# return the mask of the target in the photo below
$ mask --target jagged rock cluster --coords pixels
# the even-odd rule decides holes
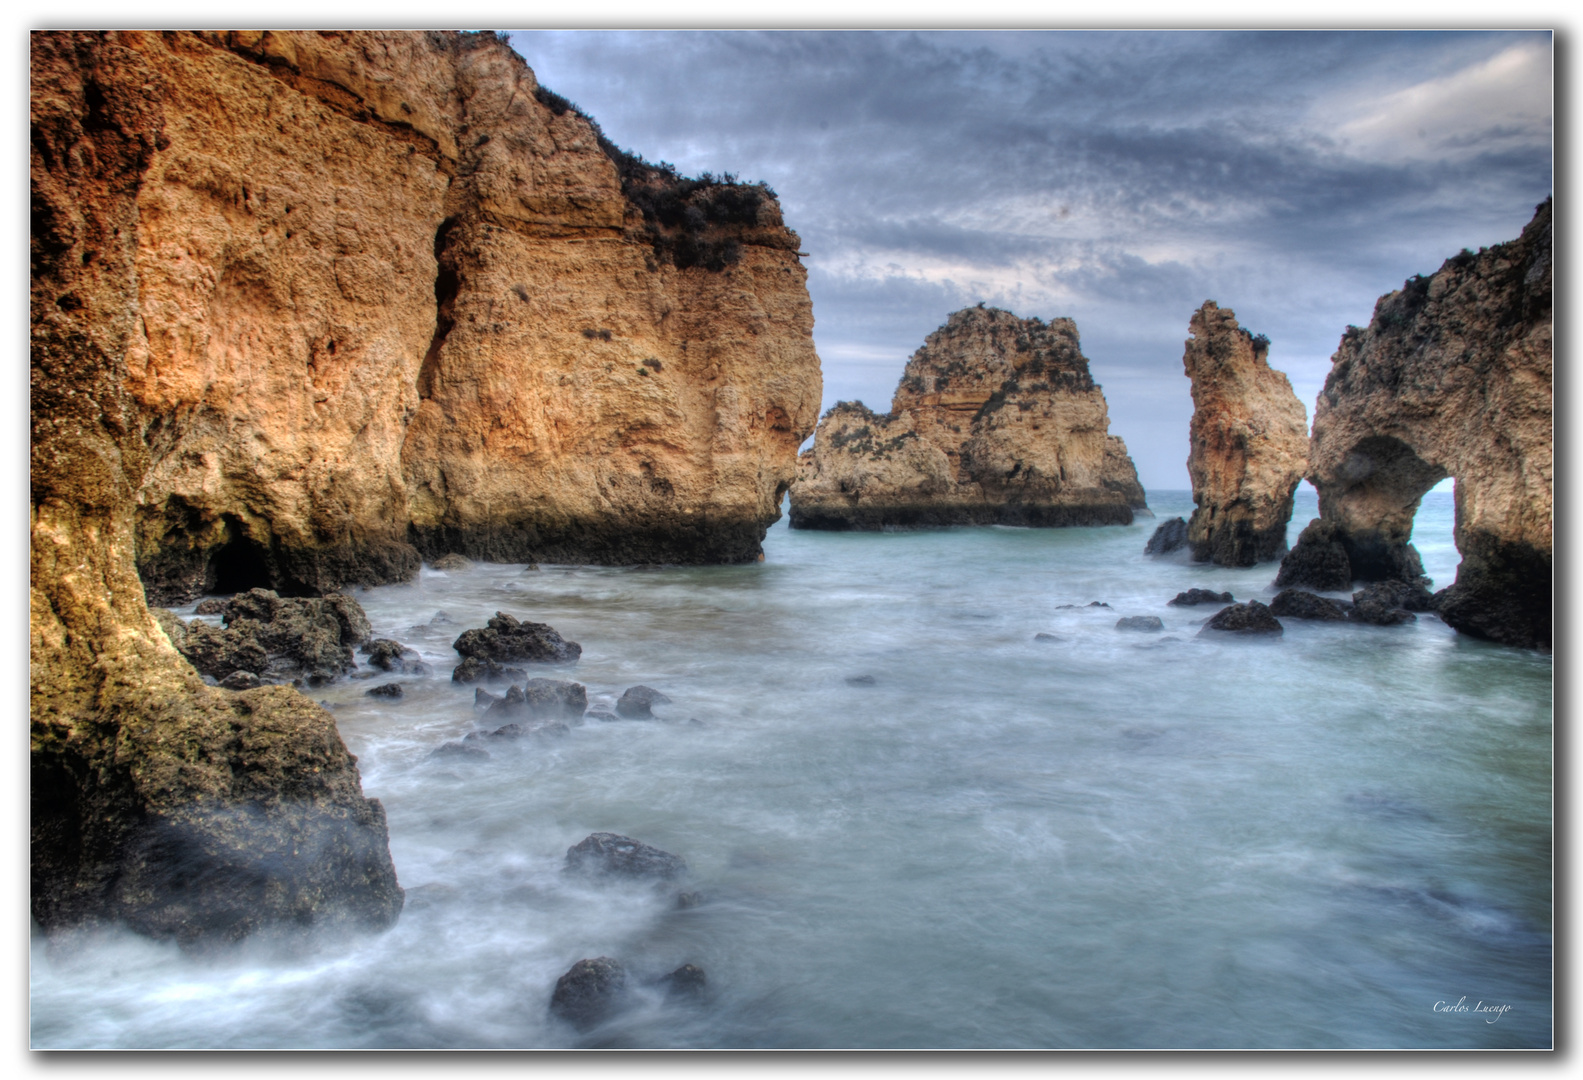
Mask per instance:
[[[1415,277],[1378,301],[1369,328],[1348,327],[1317,403],[1307,475],[1320,494],[1320,516],[1309,524],[1281,565],[1277,585],[1346,590],[1356,580],[1420,583],[1423,567],[1408,539],[1423,492],[1448,475],[1455,478],[1455,540],[1462,557],[1455,583],[1436,596],[1435,609],[1444,621],[1463,632],[1526,648],[1551,645],[1552,521],[1552,315],[1551,200],[1545,200],[1518,239],[1475,254],[1465,250],[1428,277]]]
[[[859,403],[839,403],[820,420],[813,447],[803,453],[791,499],[791,525],[796,528],[849,529],[991,523],[1042,526],[1127,524],[1145,497],[1122,439],[1108,434],[1108,411],[1100,387],[1094,383],[1070,318],[1045,323],[981,305],[954,313],[908,362],[888,415],[878,415]]]
[[[1207,300],[1192,317],[1183,360],[1195,407],[1191,424],[1188,466],[1196,508],[1186,527],[1194,561],[1246,567],[1284,555],[1294,493],[1305,472],[1308,436],[1307,415],[1284,374],[1267,365],[1269,340],[1240,328],[1232,311]]]
[[[362,796],[358,772],[326,712],[283,685],[232,692],[207,685],[161,631],[147,605],[263,587],[286,599],[409,577],[423,556],[634,562],[751,561],[794,473],[796,449],[815,423],[821,387],[798,243],[766,187],[684,177],[616,150],[587,118],[545,90],[508,46],[486,33],[236,32],[38,32],[31,35],[32,687],[33,915],[45,930],[105,917],[181,939],[241,935],[269,922],[388,925],[402,906],[379,804]]]

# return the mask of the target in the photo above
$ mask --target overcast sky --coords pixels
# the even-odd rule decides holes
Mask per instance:
[[[1111,432],[1125,438],[1146,489],[1185,488],[1191,398],[1181,361],[1190,315],[1207,298],[1234,309],[1242,325],[1271,339],[1270,363],[1288,374],[1309,415],[1345,326],[1368,324],[1376,298],[1457,252],[1514,238],[1552,187],[1551,41],[1548,33],[1424,32],[532,32],[512,38],[543,84],[580,105],[619,146],[694,174],[707,170],[770,183],[803,243],[828,406],[849,398],[886,410],[906,360],[953,310],[983,301],[1023,316],[1072,317],[1110,408]]]

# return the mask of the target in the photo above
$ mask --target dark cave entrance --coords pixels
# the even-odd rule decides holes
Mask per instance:
[[[210,565],[213,581],[212,592],[223,595],[229,595],[257,588],[269,589],[273,587],[273,576],[263,547],[243,534],[239,521],[227,520],[228,541],[211,556]]]

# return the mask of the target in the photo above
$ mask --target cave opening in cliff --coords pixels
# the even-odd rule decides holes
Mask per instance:
[[[230,539],[212,555],[210,565],[214,580],[213,591],[222,595],[240,593],[255,588],[269,589],[273,587],[272,577],[264,550],[261,546],[241,533],[239,523],[230,520],[228,531]]]

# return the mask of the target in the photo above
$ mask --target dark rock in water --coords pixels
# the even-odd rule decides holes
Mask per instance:
[[[588,711],[585,715],[585,719],[603,722],[617,722],[620,718],[614,713],[605,709],[594,709]]]
[[[1397,582],[1383,582],[1372,584],[1353,594],[1353,606],[1348,616],[1352,621],[1384,626],[1416,621],[1416,615],[1399,605],[1398,600],[1405,598],[1403,592],[1393,586],[1407,587]]]
[[[1187,523],[1183,518],[1175,517],[1160,524],[1146,545],[1144,554],[1149,555],[1159,555],[1168,553],[1184,546],[1187,539]]]
[[[1255,600],[1244,603],[1235,604],[1223,609],[1210,619],[1200,632],[1200,636],[1212,632],[1234,633],[1248,635],[1281,635],[1285,630],[1266,605]]]
[[[511,723],[498,728],[488,733],[485,737],[495,739],[514,739],[519,738],[529,733],[530,729],[518,723]],[[477,733],[472,733],[467,738],[472,739]]]
[[[1095,601],[1089,603],[1086,607],[1101,608],[1109,609],[1111,607],[1108,603]]]
[[[490,754],[485,750],[477,746],[469,745],[463,741],[453,741],[445,742],[430,753],[429,758],[455,759],[481,761],[489,758]]]
[[[1347,619],[1350,606],[1303,590],[1288,588],[1277,595],[1269,606],[1272,614],[1282,617],[1327,621],[1343,621]]]
[[[1034,635],[1033,640],[1041,642],[1063,642],[1067,640],[1065,637],[1045,632],[1039,632]]]
[[[229,602],[229,598],[210,597],[202,600],[195,606],[194,613],[198,615],[222,615]]]
[[[425,672],[426,666],[421,663],[418,652],[392,639],[375,639],[364,644],[358,651],[367,655],[369,664],[378,669],[394,673],[409,673],[420,674]]]
[[[1283,557],[1275,582],[1278,588],[1300,586],[1322,592],[1348,590],[1352,584],[1353,570],[1346,546],[1338,539],[1336,527],[1316,519],[1303,529],[1295,546]]]
[[[1115,625],[1117,630],[1148,632],[1159,632],[1164,629],[1162,620],[1154,616],[1135,616],[1120,618]]]
[[[1422,583],[1396,580],[1369,583],[1361,592],[1371,598],[1385,604],[1411,612],[1422,612],[1434,610],[1434,597]]]
[[[1230,603],[1234,601],[1233,595],[1229,592],[1218,592],[1197,588],[1193,588],[1179,594],[1167,604],[1174,606],[1193,606],[1210,603]]]
[[[367,696],[395,699],[403,698],[403,690],[401,685],[397,683],[387,683],[371,688],[365,692]]]
[[[224,689],[238,691],[256,688],[263,684],[255,673],[247,671],[235,671],[219,681],[218,685]]]
[[[356,667],[352,647],[369,639],[372,630],[360,606],[350,597],[335,593],[319,598],[282,598],[270,590],[254,589],[234,596],[225,604],[222,629],[199,621],[187,626],[183,641],[176,646],[198,671],[219,680],[237,671],[253,672],[261,677],[297,675],[311,685],[320,685]]]
[[[650,687],[639,685],[628,689],[617,702],[615,710],[621,717],[632,719],[647,719],[652,718],[651,706],[657,704],[668,704],[671,700],[664,694]]]
[[[452,645],[462,656],[499,661],[523,661],[553,663],[575,662],[583,651],[578,643],[567,641],[547,624],[520,621],[502,612],[497,612],[486,627],[465,631]]]
[[[481,687],[475,688],[474,708],[483,707],[488,707],[493,703],[502,699]]]
[[[608,957],[580,960],[558,979],[550,1003],[551,1012],[580,1029],[595,1026],[614,1010],[626,988],[626,971],[619,962]]]
[[[703,902],[703,897],[701,893],[690,891],[678,893],[676,907],[680,910],[687,910],[700,906]]]
[[[508,666],[504,666],[489,658],[467,657],[453,670],[452,682],[468,684],[482,680],[493,681],[500,681],[525,678],[526,674],[524,669]]]
[[[874,676],[865,674],[866,675],[852,676],[846,677],[845,681],[848,685],[857,686],[872,686],[876,685],[876,680]]]
[[[592,834],[567,851],[566,869],[583,873],[671,879],[686,873],[687,866],[682,858],[627,837],[611,833],[602,832]]]
[[[503,698],[493,700],[486,715],[499,718],[517,717],[538,721],[567,719],[580,721],[587,706],[586,688],[582,684],[566,681],[535,678],[526,680],[522,686],[512,685]]]
[[[448,572],[470,570],[473,565],[472,561],[459,554],[449,553],[432,560],[430,564],[432,569]]]
[[[697,997],[702,995],[707,985],[707,979],[704,970],[688,962],[660,979],[666,988],[667,996]]]

